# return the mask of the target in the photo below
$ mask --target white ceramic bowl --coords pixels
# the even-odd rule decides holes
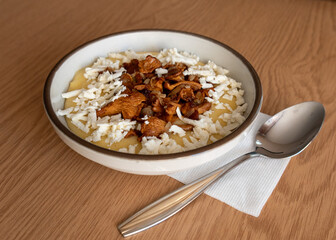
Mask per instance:
[[[166,174],[197,166],[212,160],[231,149],[245,137],[260,110],[262,99],[262,90],[259,77],[249,62],[237,52],[224,44],[209,38],[191,33],[165,30],[135,30],[108,35],[89,42],[73,50],[59,61],[50,73],[46,81],[44,89],[44,104],[46,113],[56,132],[69,147],[85,157],[110,168],[129,173],[152,175]],[[242,83],[248,108],[245,114],[247,120],[231,134],[212,144],[197,149],[179,153],[159,155],[147,155],[123,153],[101,148],[82,139],[69,130],[64,117],[56,116],[56,111],[63,108],[64,102],[60,94],[67,91],[69,84],[77,70],[91,64],[94,59],[100,56],[106,56],[110,52],[119,52],[131,49],[135,51],[159,51],[165,48],[175,48],[196,54],[204,62],[211,60],[217,64],[226,68],[230,71],[229,76]]]

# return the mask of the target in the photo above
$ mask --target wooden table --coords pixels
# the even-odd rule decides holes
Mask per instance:
[[[286,107],[304,101],[313,100],[323,103],[327,113],[323,129],[311,145],[300,155],[292,159],[278,185],[258,218],[244,214],[211,197],[204,195],[168,221],[129,239],[336,239],[336,163],[335,159],[336,131],[336,1],[276,1],[263,0],[247,1],[141,1],[67,0],[53,1],[33,0],[25,1],[13,0],[0,2],[0,24],[1,28],[0,47],[0,84],[1,88],[0,121],[0,239],[122,239],[116,227],[125,218],[154,200],[180,186],[179,182],[166,176],[139,176],[118,172],[96,164],[75,153],[59,139],[45,115],[42,103],[42,91],[45,79],[56,62],[69,51],[85,42],[106,34],[132,29],[157,28],[182,30],[205,35],[226,43],[241,53],[253,64],[261,79],[264,92],[263,112],[273,114]]]

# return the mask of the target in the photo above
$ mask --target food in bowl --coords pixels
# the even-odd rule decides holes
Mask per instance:
[[[196,55],[174,49],[165,49],[159,52],[140,52],[128,51],[121,53],[111,53],[106,57],[100,57],[91,66],[78,70],[70,84],[68,90],[61,95],[65,100],[64,109],[58,110],[58,114],[65,117],[69,128],[78,136],[90,142],[102,147],[122,152],[145,154],[163,154],[181,152],[205,146],[218,140],[228,135],[243,123],[245,119],[243,115],[247,107],[241,83],[227,76],[228,71],[212,62],[202,63]]]

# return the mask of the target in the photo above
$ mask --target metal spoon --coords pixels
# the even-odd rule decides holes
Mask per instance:
[[[245,154],[220,168],[180,188],[149,205],[132,216],[118,226],[119,230],[124,237],[132,235],[149,228],[165,220],[173,215],[183,208],[203,193],[206,188],[226,173],[238,165],[253,157],[264,156],[272,158],[284,158],[293,156],[303,151],[318,133],[324,120],[325,112],[323,105],[316,102],[305,102],[288,108],[278,113],[265,122],[260,128],[255,139],[255,151]]]

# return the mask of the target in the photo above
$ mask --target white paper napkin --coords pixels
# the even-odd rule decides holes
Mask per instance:
[[[273,190],[276,186],[291,158],[281,159],[274,159],[263,157],[257,157],[245,162],[233,169],[211,186],[205,191],[206,194],[219,200],[243,212],[253,216],[258,217],[263,207],[270,196]],[[233,160],[243,154],[254,150],[254,137],[259,128],[269,117],[267,114],[259,113],[253,127],[245,140],[229,152],[208,163],[202,165],[195,168],[172,174],[169,176],[185,184],[189,183],[198,178]]]

